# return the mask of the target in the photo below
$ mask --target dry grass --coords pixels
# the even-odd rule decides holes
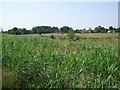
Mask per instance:
[[[5,68],[5,66],[2,71],[2,85],[4,89],[4,87],[7,88],[13,88],[16,80],[17,79],[16,76],[16,72],[12,70],[8,69],[10,68]]]
[[[109,33],[105,34],[99,33],[95,33],[93,34],[74,34],[77,36],[83,38],[118,38],[118,33],[111,33],[113,34]],[[65,37],[66,37],[66,34],[43,34],[40,36],[51,36],[52,35],[60,37],[58,36],[62,37],[60,36]]]

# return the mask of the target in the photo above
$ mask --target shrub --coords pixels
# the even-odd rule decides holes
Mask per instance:
[[[74,40],[75,34],[74,36],[74,32],[72,28],[70,28],[69,32],[67,34],[68,40],[71,40],[69,41]]]
[[[52,34],[51,33],[51,38],[54,39],[55,39],[54,35]]]

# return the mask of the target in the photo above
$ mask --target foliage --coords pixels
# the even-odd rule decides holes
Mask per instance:
[[[106,29],[103,27],[99,26],[95,28],[95,32],[98,33],[107,33],[107,29]]]
[[[110,25],[109,30],[113,30],[115,29],[111,26]]]
[[[67,34],[68,40],[71,40],[69,41],[74,40],[75,37],[74,32],[72,28],[70,28],[68,33]]]
[[[26,30],[26,28],[21,29],[21,28],[14,27],[13,29],[9,30],[8,31],[9,34],[13,34],[17,35],[24,34],[30,34],[30,31]]]
[[[11,70],[7,67],[2,67],[2,87],[5,88],[15,88],[15,86],[13,85],[17,85],[16,81],[17,81],[17,76],[15,71],[13,70]],[[15,83],[16,83],[16,84],[15,84]]]
[[[14,86],[17,86],[23,88],[119,88],[120,90],[120,67],[119,65],[120,63],[118,59],[119,58],[118,53],[118,40],[114,38],[110,38],[106,39],[103,38],[99,39],[85,39],[81,38],[77,41],[71,42],[71,45],[69,45],[69,41],[65,39],[63,40],[57,39],[53,39],[46,37],[40,37],[39,35],[33,36],[35,35],[22,35],[18,36],[14,35],[3,35],[2,48],[2,63],[3,67],[9,67],[10,71],[15,71],[17,76],[18,76],[18,80],[16,80]],[[4,81],[8,82],[5,79],[7,78],[3,78],[3,82]],[[12,74],[7,74],[10,75]],[[8,84],[9,86],[9,81]]]
[[[38,34],[42,35],[40,34],[53,33],[63,33],[61,34],[66,33],[68,33],[71,27],[65,26],[64,26],[59,29],[58,27],[44,26],[37,26],[33,27],[31,30],[27,30],[26,28],[20,28],[14,27],[14,28],[7,31],[3,31],[1,28],[2,33],[17,34],[15,35],[26,34]],[[110,26],[108,29],[101,26],[97,26],[99,27],[96,27],[93,29],[89,27],[89,29],[88,30],[84,28],[85,29],[79,29],[73,30],[77,33],[82,33],[80,34],[85,33],[109,33],[107,32],[115,33],[113,32],[118,33],[119,32],[119,28],[117,28]]]
[[[59,32],[59,29],[56,27],[44,26],[35,26],[37,27],[33,27],[32,30],[33,34],[37,34],[48,33],[54,33]]]
[[[70,27],[66,26],[64,26],[60,28],[60,32],[63,33],[68,33],[70,29]]]
[[[54,39],[55,39],[54,35],[52,34],[51,33],[51,38]]]

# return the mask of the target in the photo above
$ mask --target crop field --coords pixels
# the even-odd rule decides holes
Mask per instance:
[[[116,34],[114,38],[90,38],[90,36],[86,38],[82,38],[80,37],[76,40],[70,41],[66,38],[62,38],[62,36],[57,37],[57,35],[53,37],[52,39],[50,35],[47,36],[43,35],[3,35],[2,38],[2,84],[3,88],[57,88],[119,88],[120,90],[120,64],[118,51],[118,38],[116,38]]]

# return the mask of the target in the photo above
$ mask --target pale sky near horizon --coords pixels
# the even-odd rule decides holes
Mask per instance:
[[[59,27],[66,26],[73,27],[73,29],[80,29],[92,27],[93,28],[99,25],[106,27],[113,26],[113,27],[117,27],[118,25],[118,3],[116,2],[7,2],[9,3],[5,2],[1,4],[2,10],[1,8],[2,15],[2,27],[4,31],[5,31],[14,27],[31,29],[35,26],[40,26],[44,25],[49,26],[55,26],[61,28]]]

